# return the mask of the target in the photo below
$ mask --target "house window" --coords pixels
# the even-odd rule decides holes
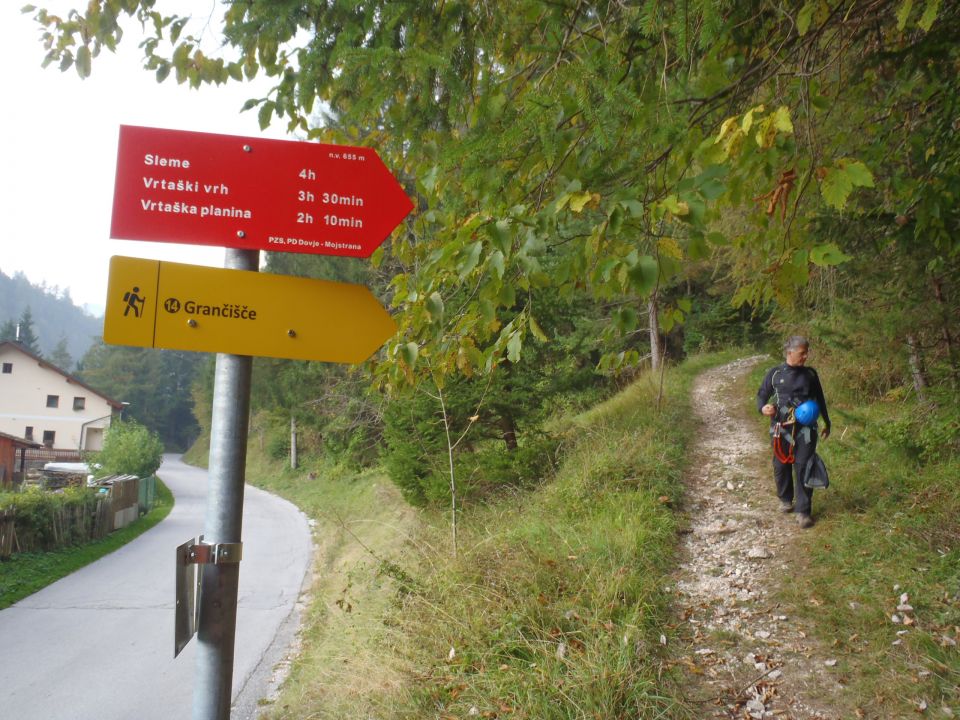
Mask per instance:
[[[46,402],[46,407],[51,408],[59,408],[59,395],[48,395]]]
[[[75,411],[84,410],[85,408],[85,397],[73,397],[73,408]]]
[[[2,366],[2,373],[5,374],[11,374],[12,372],[12,363],[3,363]]]
[[[48,448],[53,448],[55,441],[55,431],[43,431],[43,445]]]
[[[29,441],[33,441],[33,434],[34,430],[33,426],[26,426],[24,434],[24,438]]]

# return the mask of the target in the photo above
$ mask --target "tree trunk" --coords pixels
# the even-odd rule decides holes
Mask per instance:
[[[297,433],[296,421],[294,417],[291,417],[290,432],[291,432],[290,443],[290,463],[291,469],[296,470],[298,467]]]
[[[660,369],[663,361],[663,348],[662,339],[659,332],[659,317],[657,293],[653,293],[648,303],[649,333],[650,337],[651,357],[651,367],[654,371]]]
[[[906,335],[906,342],[908,347],[909,357],[909,365],[913,381],[913,385],[920,402],[926,402],[924,390],[927,386],[927,382],[922,358],[916,336],[911,333]]]
[[[944,298],[941,279],[934,277],[931,279],[933,286],[935,299],[937,300],[940,309],[941,321],[941,335],[946,346],[951,373],[952,384],[955,389],[960,386],[960,362],[950,328],[950,314]]]
[[[501,413],[500,418],[500,427],[502,431],[502,436],[507,448],[511,452],[517,450],[518,445],[515,422],[509,413]]]

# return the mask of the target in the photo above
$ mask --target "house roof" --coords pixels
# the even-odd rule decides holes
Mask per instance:
[[[37,448],[43,447],[43,445],[39,443],[15,436],[0,432],[0,439],[12,441],[15,446]]]
[[[69,383],[78,385],[93,393],[106,401],[109,405],[115,409],[121,409],[124,407],[122,402],[118,401],[91,387],[76,377],[68,373],[44,359],[27,350],[21,344],[11,341],[0,342],[0,351],[9,348],[17,351],[21,353],[35,361],[41,366],[51,370],[63,376]]]

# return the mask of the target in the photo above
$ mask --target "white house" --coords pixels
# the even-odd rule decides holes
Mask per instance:
[[[0,343],[0,432],[38,442],[49,448],[68,450],[102,450],[104,431],[109,427],[114,416],[122,412],[123,404],[95,390],[74,377],[25,349],[17,343],[8,341]]]

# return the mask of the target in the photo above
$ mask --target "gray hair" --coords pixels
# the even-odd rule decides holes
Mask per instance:
[[[809,348],[809,342],[805,336],[794,335],[787,338],[784,344],[784,352],[787,353],[802,348]]]

